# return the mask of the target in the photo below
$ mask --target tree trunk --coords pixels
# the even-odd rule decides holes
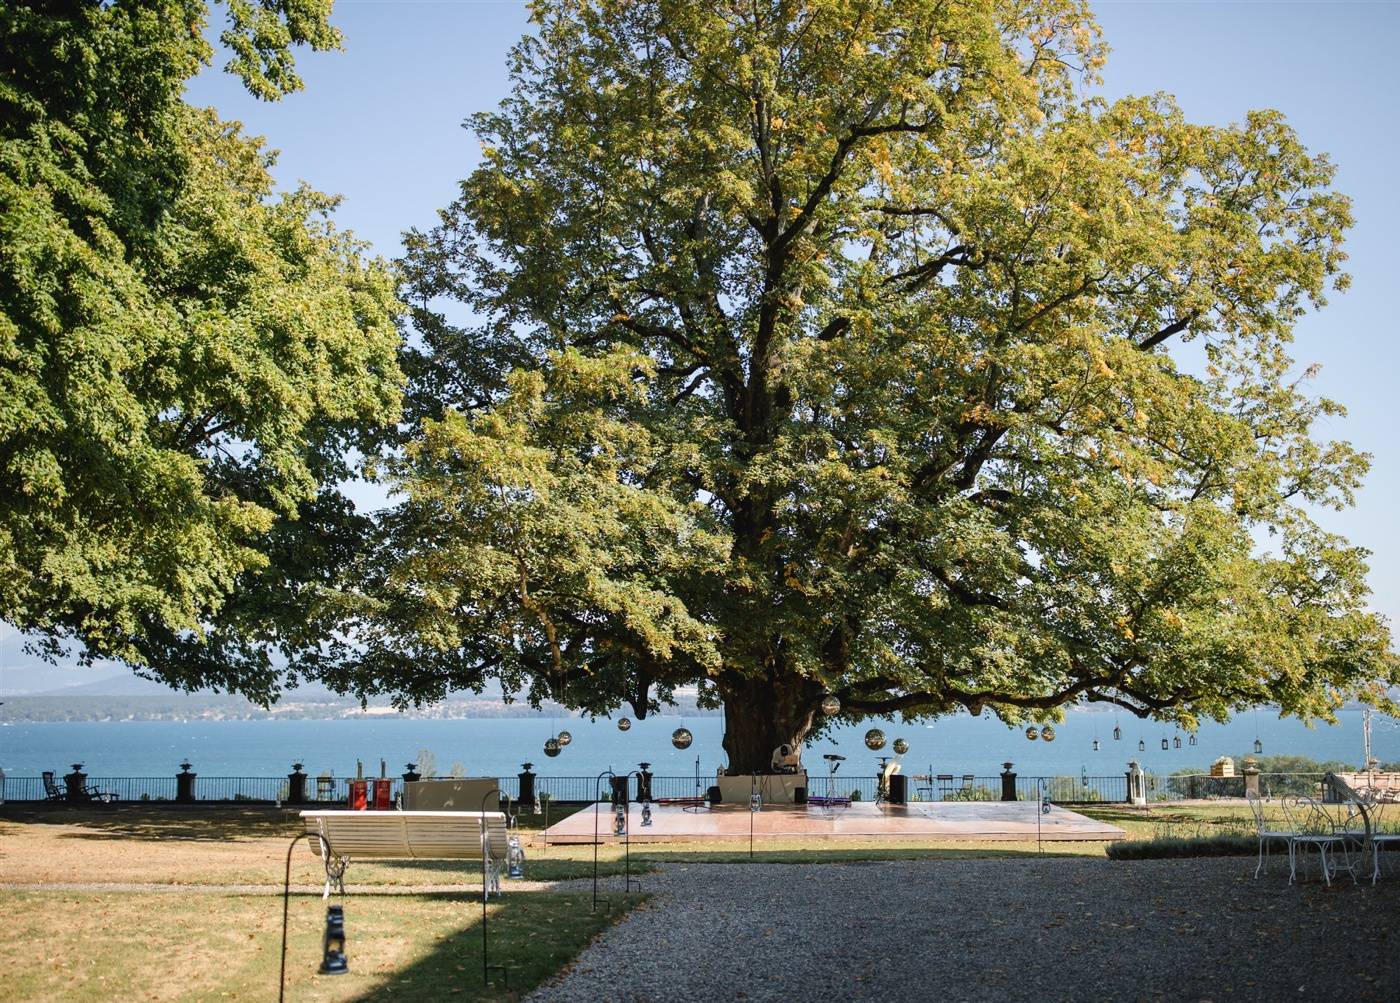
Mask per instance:
[[[770,773],[772,750],[783,744],[800,746],[812,728],[824,690],[819,683],[795,675],[755,679],[728,678],[719,685],[725,708],[725,733],[723,745],[728,755],[728,774]]]

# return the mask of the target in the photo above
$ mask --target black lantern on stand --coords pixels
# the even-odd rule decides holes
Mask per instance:
[[[343,907],[339,905],[330,905],[327,910],[326,925],[323,937],[323,960],[318,973],[325,975],[336,975],[348,973],[348,965],[345,948],[346,941],[344,924]]]

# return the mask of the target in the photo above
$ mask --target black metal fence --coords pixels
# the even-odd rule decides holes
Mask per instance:
[[[1051,800],[1060,803],[1123,802],[1128,796],[1125,776],[1064,776],[1016,776],[1015,787],[1018,800],[1034,801],[1038,789]],[[1000,801],[1004,783],[1000,775],[980,776],[970,775],[908,775],[907,793],[912,801]],[[272,803],[288,801],[290,783],[286,777],[223,777],[199,775],[192,782],[195,801]],[[174,775],[163,777],[86,777],[82,783],[104,799],[119,802],[173,802],[178,800],[179,782]],[[535,787],[538,796],[556,802],[586,803],[611,796],[608,781],[594,776],[536,776]],[[1149,796],[1163,798],[1210,797],[1243,797],[1243,778],[1226,778],[1207,785],[1188,777],[1149,777]],[[809,776],[809,794],[816,796],[831,794],[868,802],[877,796],[878,776],[838,775],[834,777]],[[713,777],[653,776],[650,784],[653,799],[704,797]],[[307,776],[304,797],[309,803],[348,803],[352,777]],[[7,777],[0,795],[7,801],[32,802],[50,800],[41,777]],[[1271,775],[1270,790],[1277,793],[1311,793],[1322,775]],[[510,798],[519,797],[518,777],[499,777],[499,788]],[[394,795],[402,791],[402,779],[391,778]],[[634,774],[628,787],[635,797],[638,783]],[[1307,776],[1308,790],[1283,787],[1302,783]],[[54,781],[59,792],[67,790],[61,776]]]

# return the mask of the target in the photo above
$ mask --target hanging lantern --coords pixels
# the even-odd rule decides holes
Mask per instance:
[[[1112,733],[1114,741],[1121,741],[1121,729],[1116,723]]]
[[[507,865],[508,863],[507,877],[516,879],[524,877],[523,865],[525,860],[525,856],[519,836],[512,834],[508,838]]]
[[[903,738],[896,738],[892,744],[892,748],[895,754],[899,755],[903,755],[907,753],[909,749],[909,743]]]
[[[618,730],[624,732],[628,731],[631,727],[632,723],[629,718],[624,717],[619,719],[617,723]]]
[[[1052,726],[1046,725],[1041,728],[1040,737],[1044,742],[1052,742],[1055,740],[1056,734]]]
[[[1182,741],[1180,736],[1176,735],[1173,740],[1173,744],[1176,749],[1180,749],[1182,746]]]
[[[681,750],[687,749],[693,743],[693,734],[686,728],[682,727],[675,730],[671,736],[672,744],[676,749]]]
[[[827,716],[834,716],[840,712],[841,708],[840,700],[833,694],[826,694],[821,702],[821,709],[823,714]]]
[[[1191,733],[1188,738],[1188,744],[1193,747],[1198,744],[1197,740],[1197,736],[1195,733]]]
[[[1161,747],[1163,751],[1169,750],[1169,743],[1167,738],[1164,735],[1161,741]]]
[[[1026,727],[1025,736],[1028,740],[1033,741],[1037,740],[1040,737],[1037,728],[1033,725]]]
[[[1263,750],[1263,746],[1262,742],[1260,738],[1256,737],[1254,744],[1254,750],[1256,754],[1262,754]]]
[[[1145,740],[1140,738],[1138,746],[1140,752],[1145,752]]]
[[[1100,751],[1100,744],[1099,739],[1095,738],[1092,743],[1092,750],[1096,752]]]
[[[348,964],[345,949],[345,935],[343,907],[339,905],[332,905],[327,908],[326,924],[323,936],[323,959],[318,973],[325,975],[334,975],[348,973]]]
[[[864,741],[867,747],[872,750],[878,750],[883,748],[887,742],[884,733],[879,729],[869,729],[864,736]]]
[[[569,745],[572,740],[572,734],[567,730],[558,732],[557,741],[561,748]]]
[[[543,750],[546,756],[552,758],[557,757],[561,751],[559,741],[555,738],[551,737],[544,742]]]

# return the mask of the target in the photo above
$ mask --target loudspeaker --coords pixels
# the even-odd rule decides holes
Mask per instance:
[[[720,804],[722,800],[719,785],[711,785],[707,791],[707,797],[712,805]]]
[[[795,805],[804,805],[808,803],[808,794],[806,786],[795,786],[793,789],[793,799]]]
[[[888,779],[889,786],[888,797],[890,803],[903,805],[907,803],[908,776],[901,774],[893,774]]]
[[[621,804],[626,805],[629,801],[629,775],[610,777],[611,792],[612,796],[611,801],[614,806]]]

